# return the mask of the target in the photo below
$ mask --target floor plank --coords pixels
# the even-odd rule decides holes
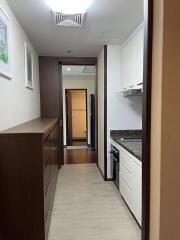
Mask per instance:
[[[51,221],[49,236],[48,240],[141,240],[141,231],[122,199],[117,189],[112,182],[104,182],[100,173],[95,164],[75,164],[71,165],[66,165],[61,169],[59,173]]]

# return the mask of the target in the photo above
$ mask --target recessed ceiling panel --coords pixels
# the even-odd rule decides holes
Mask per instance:
[[[79,65],[77,66],[63,65],[62,69],[63,75],[74,75],[81,76],[79,75],[86,76],[92,75],[95,76],[96,74],[96,67],[94,66],[79,66]]]

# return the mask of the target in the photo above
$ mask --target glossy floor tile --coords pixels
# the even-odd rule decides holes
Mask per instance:
[[[75,164],[71,165],[66,165],[61,169],[59,173],[52,215],[48,240],[140,240],[141,231],[139,227],[121,198],[118,191],[112,182],[104,182],[96,164]]]

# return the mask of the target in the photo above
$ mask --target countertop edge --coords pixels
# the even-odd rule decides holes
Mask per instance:
[[[127,148],[127,147],[120,143],[115,139],[111,136],[111,141],[112,139],[115,143],[116,141],[116,145],[117,144],[123,148],[135,157],[141,162],[142,162],[142,158],[141,158],[131,150]]]

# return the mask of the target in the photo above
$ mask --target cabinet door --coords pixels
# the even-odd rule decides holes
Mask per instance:
[[[134,89],[143,84],[143,68],[144,40],[144,28],[142,27],[135,35],[131,37],[122,50],[122,72],[123,90]]]
[[[133,188],[134,194],[133,192],[134,204],[134,214],[136,218],[140,225],[142,225],[142,169],[141,162],[138,160],[134,160],[133,169],[134,167],[134,184]]]
[[[133,213],[134,211],[133,195],[133,192],[129,185],[127,184],[126,180],[122,177],[121,173],[119,173],[120,185],[120,191],[121,195],[124,199],[131,210]]]
[[[144,28],[142,27],[137,33],[135,37],[136,46],[135,49],[135,64],[136,62],[135,71],[135,85],[140,86],[143,82],[143,67],[144,51]]]
[[[134,37],[132,37],[129,41],[128,45],[129,47],[128,64],[128,69],[129,81],[128,85],[129,83],[128,89],[133,89],[136,85],[136,80],[135,82],[136,76],[136,38]]]
[[[128,89],[128,83],[129,79],[128,74],[128,45],[124,46],[124,47],[122,51],[122,75],[123,87],[123,91]]]

